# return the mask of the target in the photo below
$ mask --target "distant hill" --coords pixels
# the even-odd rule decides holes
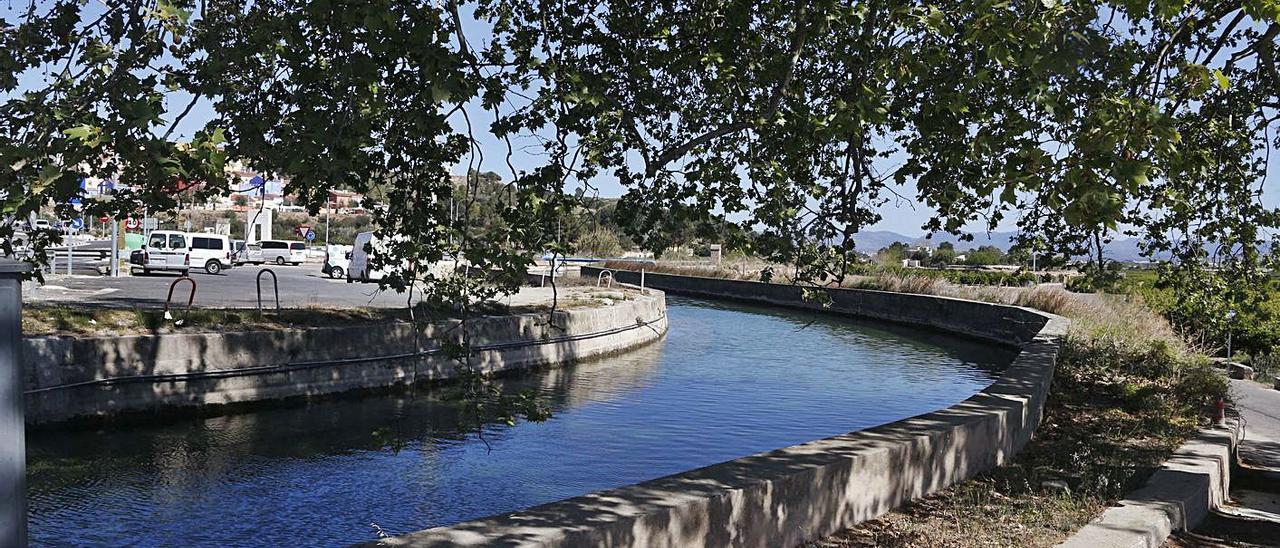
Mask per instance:
[[[858,250],[872,255],[878,250],[898,241],[912,245],[922,245],[927,244],[934,247],[943,242],[952,242],[957,248],[963,250],[990,244],[1003,250],[1008,251],[1017,232],[1013,231],[1004,231],[971,233],[974,240],[962,243],[957,236],[946,234],[935,234],[932,239],[926,239],[923,235],[911,236],[892,231],[878,230],[859,232],[854,238]],[[1111,259],[1125,261],[1143,260],[1138,246],[1139,240],[1135,238],[1116,239],[1106,246],[1106,256]]]

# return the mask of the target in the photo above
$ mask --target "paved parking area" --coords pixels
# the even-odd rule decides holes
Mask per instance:
[[[405,306],[407,295],[390,290],[379,292],[377,284],[348,283],[344,280],[332,280],[320,273],[320,263],[305,263],[299,266],[239,266],[218,275],[211,275],[192,269],[191,278],[196,284],[195,306],[218,308],[255,308],[257,304],[257,282],[259,272],[269,269],[276,274],[279,284],[280,305],[288,308],[314,306],[334,308],[353,307],[369,307],[392,308]],[[122,277],[47,275],[43,286],[30,282],[24,285],[24,301],[31,303],[71,303],[126,308],[163,307],[171,284],[179,277],[174,273],[156,273],[151,275]],[[550,288],[524,288],[520,293],[505,300],[515,306],[550,301]],[[262,277],[263,302],[265,308],[274,306],[270,275],[265,273]],[[186,281],[178,284],[174,292],[174,302],[184,304],[189,290]]]

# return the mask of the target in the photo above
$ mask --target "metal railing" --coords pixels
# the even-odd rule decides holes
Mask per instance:
[[[195,280],[187,276],[181,276],[173,281],[169,287],[164,308],[164,317],[167,321],[173,319],[170,309],[172,296],[177,285],[184,280],[190,283],[190,287],[189,296],[183,318],[174,323],[181,324],[188,317],[193,304],[197,288]]]
[[[257,312],[260,317],[262,314],[262,296],[261,283],[263,274],[270,274],[272,279],[275,298],[275,304],[276,314],[279,315],[281,310],[278,287],[278,279],[276,274],[271,269],[267,268],[259,271],[256,277],[257,289]]]

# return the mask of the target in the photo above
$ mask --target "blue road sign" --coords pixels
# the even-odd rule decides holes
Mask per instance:
[[[310,241],[314,241],[315,237],[316,237],[315,232],[314,230],[308,230],[305,235],[305,239],[310,242]]]
[[[72,229],[79,230],[84,227],[84,222],[83,218],[74,218],[70,220],[70,225]]]

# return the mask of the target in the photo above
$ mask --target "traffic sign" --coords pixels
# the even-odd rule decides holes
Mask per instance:
[[[311,229],[309,225],[299,225],[295,230],[295,232],[298,236],[305,237],[306,235]]]
[[[133,230],[139,228],[139,221],[135,218],[130,218],[126,219],[125,224],[126,229]]]
[[[158,227],[158,220],[155,218],[146,217],[141,220],[141,226],[143,230],[156,230]]]
[[[70,227],[75,230],[81,230],[84,226],[84,222],[83,218],[74,218],[70,220]]]
[[[309,242],[314,241],[316,235],[314,231],[314,230],[307,229],[305,236],[305,239]]]

